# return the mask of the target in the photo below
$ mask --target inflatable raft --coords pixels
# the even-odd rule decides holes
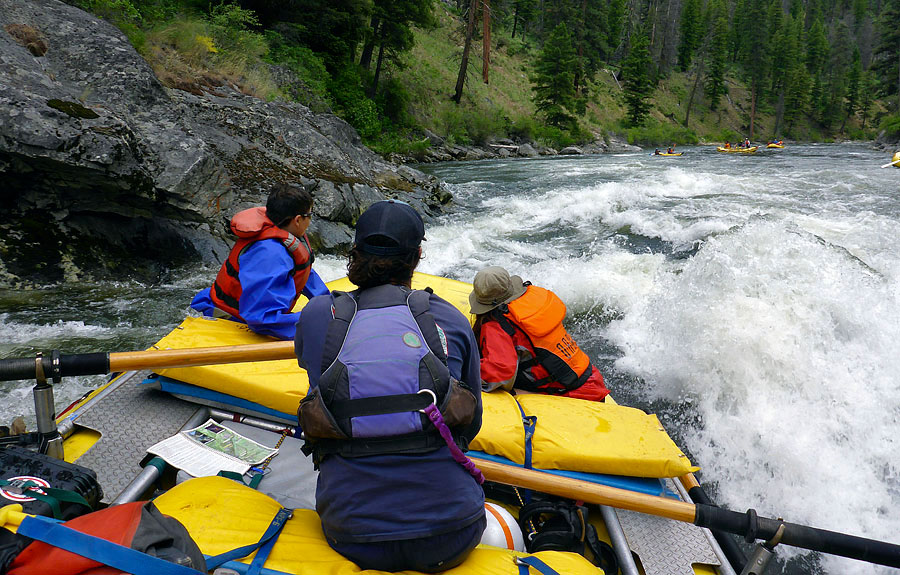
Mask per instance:
[[[106,504],[151,498],[162,512],[181,521],[205,555],[214,555],[257,541],[283,506],[294,510],[265,562],[263,574],[357,573],[360,569],[328,547],[314,510],[316,471],[299,450],[295,412],[309,385],[295,358],[124,372],[58,416],[66,460],[96,470]],[[685,501],[695,467],[668,436],[656,416],[609,400],[603,403],[533,394],[515,396],[503,391],[483,395],[483,428],[471,445],[469,454],[491,480],[488,470],[540,476],[541,491],[587,500],[569,489],[610,489],[626,495],[622,509],[592,506],[589,517],[599,536],[614,548],[622,573],[652,575],[659,573],[734,574],[719,546],[707,530],[687,523],[639,512],[629,499],[645,497],[667,506]],[[195,477],[147,452],[155,444],[210,419],[266,446],[281,446],[255,489],[223,477]],[[463,564],[448,573],[522,573],[523,558],[536,557],[557,573],[603,573],[583,555],[560,551],[541,551],[531,555],[501,541],[481,544]],[[274,343],[273,339],[253,333],[240,323],[190,316],[150,349],[163,351]],[[429,287],[467,314],[470,284],[417,273],[412,287]],[[244,573],[253,555],[224,565]],[[344,278],[329,284],[330,289],[353,289]],[[534,422],[533,434],[528,438],[522,419]],[[514,516],[519,505],[500,502]]]
[[[716,148],[718,152],[731,153],[738,153],[751,154],[756,152],[759,146],[754,146],[747,148],[738,147],[736,148],[726,148],[720,146]]]

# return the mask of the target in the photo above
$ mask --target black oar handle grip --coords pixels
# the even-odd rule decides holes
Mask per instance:
[[[109,373],[109,353],[96,353],[65,355],[59,355],[54,352],[51,357],[44,356],[40,360],[44,376],[49,380],[60,377],[67,376],[96,375]],[[0,360],[0,381],[7,381],[36,379],[38,375],[36,358],[13,358]]]
[[[900,545],[845,534],[758,516],[753,512],[741,513],[703,504],[697,504],[695,524],[700,526],[764,540],[771,540],[778,532],[780,526],[785,526],[780,539],[781,543],[793,546],[892,567],[900,568]]]

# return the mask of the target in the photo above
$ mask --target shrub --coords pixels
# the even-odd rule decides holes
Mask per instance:
[[[381,114],[398,126],[405,126],[409,124],[408,109],[411,99],[409,92],[401,82],[394,78],[390,78],[382,83],[377,99],[378,108]]]
[[[559,127],[547,125],[539,125],[535,132],[535,139],[542,144],[559,149],[575,144],[576,140],[570,132]]]
[[[880,130],[884,131],[886,136],[889,138],[900,138],[900,115],[894,115],[890,116],[887,116],[882,119],[879,126]]]
[[[664,123],[653,120],[648,120],[645,125],[636,127],[630,127],[625,130],[627,137],[629,143],[639,145],[649,146],[679,144],[696,144],[699,140],[695,132],[679,125],[674,125],[670,123]]]

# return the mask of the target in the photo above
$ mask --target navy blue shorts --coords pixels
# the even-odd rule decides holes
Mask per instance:
[[[328,541],[331,547],[363,569],[372,569],[393,572],[407,570],[426,572],[434,572],[443,571],[461,564],[480,541],[486,525],[486,519],[483,515],[481,519],[460,530],[444,534],[424,538],[365,543],[344,543]]]

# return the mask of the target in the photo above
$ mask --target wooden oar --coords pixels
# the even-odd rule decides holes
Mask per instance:
[[[900,158],[896,160],[888,163],[881,166],[881,168],[885,168],[893,166],[900,166]]]
[[[744,514],[705,504],[693,504],[673,499],[644,494],[504,464],[472,457],[488,480],[587,502],[640,512],[744,536],[754,540],[763,540],[846,557],[883,565],[900,568],[900,545],[878,541],[757,516],[752,509]]]
[[[63,355],[55,351],[48,357],[0,359],[0,381],[6,381],[37,378],[39,368],[47,378],[68,376],[97,375],[125,371],[181,367],[288,359],[296,359],[293,341],[277,341],[268,343],[203,348]]]

